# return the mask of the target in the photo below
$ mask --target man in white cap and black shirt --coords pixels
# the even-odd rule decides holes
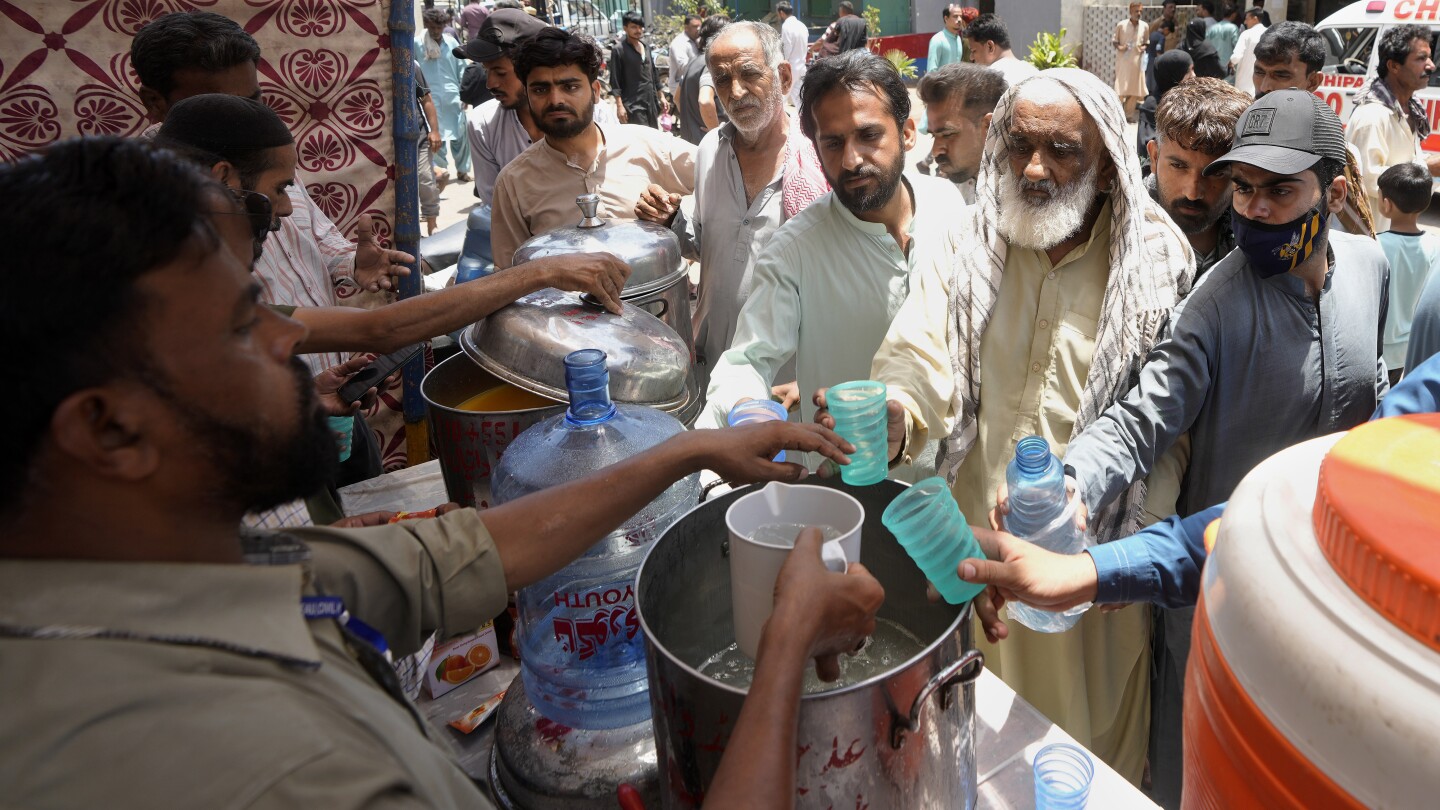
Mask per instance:
[[[517,42],[544,29],[545,23],[519,9],[497,9],[481,25],[477,36],[454,50],[455,56],[482,63],[487,71],[486,86],[494,98],[471,110],[467,116],[466,127],[474,168],[476,197],[488,205],[491,201],[496,180],[501,169],[542,136],[531,115],[524,88],[510,58]]]
[[[1093,514],[1141,479],[1185,432],[1192,449],[1176,508],[1186,516],[1227,500],[1240,480],[1263,459],[1288,446],[1365,423],[1388,388],[1382,334],[1388,302],[1388,263],[1378,245],[1369,238],[1329,230],[1330,216],[1342,208],[1349,190],[1343,174],[1347,152],[1341,123],[1331,107],[1302,89],[1264,94],[1238,118],[1233,148],[1203,170],[1207,176],[1226,171],[1234,184],[1231,221],[1238,248],[1206,273],[1170,317],[1169,336],[1153,348],[1135,386],[1070,443],[1064,457],[1085,507]],[[1150,761],[1158,802],[1178,801],[1181,761],[1180,712],[1193,609],[1164,610],[1155,645],[1157,679],[1153,693]]]

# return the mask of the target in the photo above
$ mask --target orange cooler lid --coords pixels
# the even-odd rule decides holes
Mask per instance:
[[[1334,445],[1322,463],[1313,514],[1317,539],[1330,565],[1353,591],[1396,626],[1434,650],[1440,651],[1440,414],[1425,414],[1383,419],[1356,427]]]

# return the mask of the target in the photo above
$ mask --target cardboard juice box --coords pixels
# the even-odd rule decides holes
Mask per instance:
[[[477,631],[436,646],[426,669],[426,680],[431,698],[437,698],[498,664],[498,651],[493,623],[488,622]]]

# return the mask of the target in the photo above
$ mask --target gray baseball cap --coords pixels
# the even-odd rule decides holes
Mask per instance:
[[[1310,168],[1323,157],[1345,163],[1347,155],[1342,124],[1332,108],[1311,92],[1290,89],[1270,92],[1254,102],[1239,118],[1236,124],[1236,137],[1231,150],[1208,165],[1202,174],[1213,175],[1233,162],[1246,163],[1277,174],[1293,175]]]

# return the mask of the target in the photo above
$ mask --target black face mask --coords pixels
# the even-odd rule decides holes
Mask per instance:
[[[1276,225],[1263,223],[1243,217],[1231,209],[1232,229],[1238,247],[1246,257],[1250,265],[1260,277],[1267,278],[1291,271],[1310,257],[1319,238],[1325,231],[1329,218],[1324,206],[1325,199],[1323,194],[1320,201],[1307,212],[1292,222]]]

